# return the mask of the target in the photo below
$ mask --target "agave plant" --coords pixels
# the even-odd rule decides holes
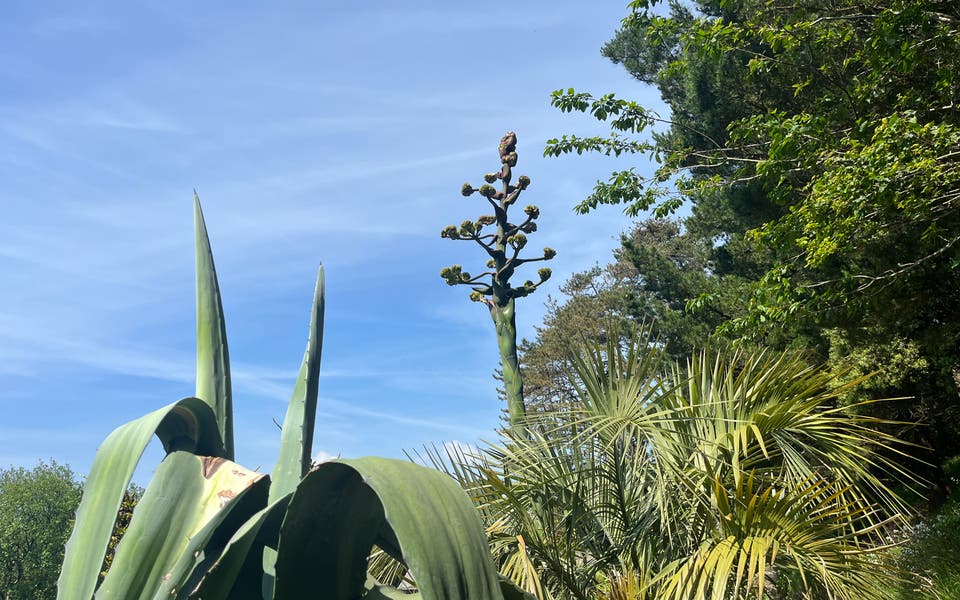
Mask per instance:
[[[311,464],[323,325],[324,279],[321,267],[315,290],[307,348],[282,429],[279,457],[271,476],[234,464],[233,413],[227,344],[218,284],[199,201],[195,196],[195,230],[197,257],[197,397],[182,399],[116,428],[98,449],[67,546],[58,585],[60,600],[186,598],[246,600],[325,598],[337,600],[396,598],[401,592],[368,575],[368,558],[375,546],[403,565],[416,585],[416,594],[405,589],[401,597],[439,600],[521,598],[519,591],[500,580],[490,557],[482,524],[470,501],[453,480],[438,471],[400,460],[366,458]],[[99,589],[97,583],[117,511],[142,453],[155,434],[167,452],[137,506]]]
[[[544,415],[544,426],[532,422],[530,439],[507,434],[502,443],[473,456],[431,456],[469,491],[483,513],[499,570],[540,599],[598,600],[788,598],[884,599],[900,575],[880,563],[887,529],[908,509],[884,482],[893,478],[909,483],[912,479],[895,458],[905,449],[879,429],[877,419],[844,413],[835,403],[845,388],[795,354],[702,352],[683,368],[664,362],[653,337],[640,333],[624,349],[615,335],[605,344],[581,348],[571,359],[571,383],[578,395],[577,408]],[[509,465],[509,486],[502,466]]]

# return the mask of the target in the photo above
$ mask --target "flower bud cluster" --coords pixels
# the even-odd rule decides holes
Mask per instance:
[[[485,302],[487,297],[496,295],[496,289],[506,290],[511,298],[524,297],[536,291],[540,285],[551,277],[552,271],[548,268],[538,269],[539,283],[527,280],[521,286],[510,287],[509,281],[516,267],[530,261],[550,260],[557,255],[553,248],[544,248],[542,258],[521,259],[519,253],[528,244],[527,235],[538,231],[538,226],[534,221],[540,217],[540,209],[534,205],[528,205],[522,210],[527,217],[518,224],[510,223],[507,217],[509,207],[517,201],[521,193],[531,185],[530,177],[523,175],[518,177],[515,184],[511,185],[511,170],[517,163],[517,138],[515,132],[507,132],[500,141],[498,152],[502,166],[498,172],[483,174],[483,183],[476,189],[469,183],[464,183],[460,191],[465,198],[477,192],[493,204],[496,215],[480,215],[474,220],[466,220],[458,227],[450,224],[441,231],[441,237],[456,240],[469,239],[481,244],[492,257],[485,262],[489,271],[473,280],[471,274],[463,271],[461,265],[453,265],[440,271],[441,277],[450,285],[466,284],[474,288],[470,296],[472,301]],[[502,225],[495,234],[481,235],[482,228],[497,224]],[[485,277],[493,277],[488,286],[478,282]],[[493,186],[499,181],[503,183],[501,191]],[[513,252],[504,252],[508,248],[512,248]],[[504,268],[498,269],[498,263]]]
[[[456,285],[462,281],[462,266],[457,264],[441,269],[440,276],[445,280],[448,285],[452,286]]]
[[[518,250],[523,248],[526,244],[527,240],[526,236],[522,233],[517,233],[513,235],[508,237],[506,242]]]

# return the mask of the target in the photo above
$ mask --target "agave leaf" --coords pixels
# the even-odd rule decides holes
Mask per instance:
[[[363,600],[420,600],[424,597],[418,593],[409,593],[384,585],[374,584],[367,587],[366,593],[362,596]]]
[[[310,597],[318,585],[331,586],[324,597],[337,600],[357,598],[362,594],[366,580],[366,559],[374,543],[403,561],[410,569],[424,600],[502,599],[497,574],[490,556],[483,527],[474,507],[453,480],[438,471],[403,461],[378,457],[324,462],[308,474],[295,493],[281,529],[276,566],[276,600]],[[381,597],[389,597],[383,589],[377,589]]]
[[[321,265],[318,272],[312,309],[307,346],[292,397],[290,401],[282,429],[280,454],[272,475],[273,482],[270,489],[270,499],[271,503],[295,490],[300,481],[310,468],[316,412],[324,317],[324,272]]]
[[[228,347],[221,298],[212,253],[199,199],[195,192],[194,205],[196,258],[196,297],[197,345],[196,396],[208,404],[216,416],[221,438],[224,442],[227,459],[234,460],[233,411]]]
[[[186,398],[118,427],[106,439],[97,451],[90,473],[84,485],[82,500],[77,512],[74,527],[66,546],[63,566],[58,582],[58,600],[89,600],[93,594],[118,510],[135,469],[147,445],[154,434],[159,437],[166,451],[187,450],[206,455],[222,457],[225,453],[214,414],[204,402],[195,398]]]
[[[537,598],[528,592],[524,590],[502,575],[498,575],[500,587],[504,600],[537,600]]]
[[[166,457],[157,469],[136,510],[126,533],[117,548],[113,564],[96,595],[97,600],[185,597],[184,588],[193,570],[205,558],[204,551],[218,537],[226,538],[229,534],[218,532],[218,528],[228,519],[242,523],[265,504],[269,478],[221,458],[199,456],[186,452],[174,452]],[[228,531],[235,527],[225,526]]]
[[[291,497],[287,495],[256,513],[239,528],[223,549],[213,564],[207,571],[200,582],[191,593],[190,597],[205,600],[262,600],[261,590],[262,568],[261,558],[264,547],[268,545],[276,546],[280,527]]]
[[[307,591],[323,581],[325,596],[331,600],[351,600],[361,596],[366,580],[367,560],[379,530],[384,521],[383,509],[374,492],[364,483],[360,474],[346,465],[325,463],[302,481],[292,499],[281,529],[276,566],[276,583],[274,599],[307,597]]]

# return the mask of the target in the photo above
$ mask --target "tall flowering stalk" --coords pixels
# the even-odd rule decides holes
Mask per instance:
[[[467,182],[462,186],[461,194],[467,198],[475,193],[487,200],[494,213],[481,215],[474,221],[466,220],[460,226],[448,225],[441,231],[441,237],[453,240],[473,240],[488,254],[487,270],[477,275],[466,272],[457,264],[442,269],[440,274],[450,286],[465,285],[471,287],[470,300],[486,304],[496,329],[504,384],[508,407],[510,429],[522,437],[526,432],[523,381],[518,362],[515,308],[515,300],[532,293],[552,275],[548,267],[538,269],[539,282],[528,280],[515,288],[510,281],[518,267],[526,263],[551,260],[557,253],[549,247],[543,249],[542,255],[534,258],[521,258],[520,253],[527,244],[527,235],[537,231],[538,206],[529,205],[524,208],[525,219],[517,225],[509,221],[509,209],[530,185],[530,178],[524,175],[518,177],[516,183],[512,184],[513,170],[517,163],[516,134],[510,131],[501,139],[498,150],[501,162],[500,171],[484,175],[485,183],[477,189]],[[500,181],[499,191],[493,184]]]

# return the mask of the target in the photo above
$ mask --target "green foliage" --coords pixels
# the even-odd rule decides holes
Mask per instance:
[[[197,199],[195,206],[197,259],[198,358],[197,389],[203,398],[185,398],[119,427],[100,445],[84,489],[58,583],[58,598],[87,600],[95,594],[98,599],[175,598],[282,600],[317,596],[347,600],[397,597],[401,592],[368,574],[368,559],[375,545],[400,565],[417,590],[404,598],[434,600],[502,597],[500,582],[487,549],[482,525],[471,503],[455,483],[436,471],[402,461],[368,458],[311,464],[310,457],[316,412],[324,301],[324,280],[321,268],[315,292],[307,348],[281,433],[281,451],[272,478],[232,462],[232,402],[224,320],[208,237]],[[129,518],[116,510],[130,504],[129,481],[141,455],[155,434],[167,453]],[[105,555],[116,538],[120,538],[106,574],[97,585]],[[126,529],[119,537],[117,524]]]
[[[536,219],[540,216],[539,207],[529,205],[524,208],[525,219],[518,224],[509,222],[509,210],[531,183],[529,177],[520,175],[515,185],[511,183],[518,157],[516,151],[517,138],[514,132],[509,132],[501,139],[498,149],[502,165],[498,172],[484,174],[485,183],[477,188],[466,182],[461,189],[462,196],[468,197],[477,193],[488,202],[494,214],[479,216],[476,221],[466,220],[458,227],[449,224],[441,232],[441,237],[453,240],[470,240],[479,245],[489,257],[487,270],[476,276],[464,271],[459,264],[443,268],[440,274],[449,286],[464,285],[471,287],[470,300],[485,303],[496,329],[501,361],[501,371],[507,400],[510,426],[520,432],[524,430],[524,418],[526,411],[524,399],[524,384],[518,361],[515,313],[515,300],[529,295],[552,276],[551,269],[544,267],[537,270],[539,281],[526,280],[522,285],[514,286],[510,282],[517,269],[527,263],[551,260],[557,252],[549,247],[543,249],[542,256],[521,259],[520,254],[528,242],[527,235],[537,231]],[[499,192],[491,183],[502,182]],[[483,231],[487,226],[495,226],[495,230]]]
[[[52,461],[48,464],[41,461],[34,469],[14,468],[0,470],[0,597],[11,600],[45,600],[55,596],[56,574],[63,556],[63,546],[68,536],[76,508],[80,501],[81,485],[70,468]]]
[[[125,493],[118,512],[110,538],[99,579],[98,584],[102,581],[111,567],[116,548],[120,541],[126,533],[133,515],[133,512],[143,495],[144,491],[141,487],[135,484],[130,484]]]
[[[530,411],[542,413],[557,411],[560,407],[575,405],[576,398],[565,371],[570,344],[575,340],[580,342],[593,341],[609,336],[620,336],[628,333],[629,285],[636,273],[625,264],[613,264],[604,269],[597,267],[574,275],[560,287],[567,298],[563,305],[549,297],[543,325],[537,328],[535,340],[522,340],[520,347],[527,407]],[[543,418],[537,418],[537,424],[543,426]]]
[[[911,575],[911,579],[905,582],[896,592],[896,597],[906,600],[952,600],[960,597],[960,536],[956,535],[960,527],[960,503],[955,500],[943,506],[937,514],[913,527],[910,537],[904,546],[898,549],[893,560],[895,564]]]
[[[643,82],[656,86],[670,109],[669,117],[657,115],[626,99],[568,89],[555,92],[551,101],[559,110],[588,113],[611,126],[607,137],[564,136],[548,141],[545,155],[641,153],[659,165],[651,176],[630,170],[615,173],[577,207],[583,213],[605,204],[621,204],[631,216],[649,210],[662,219],[686,203],[690,209],[671,241],[647,239],[631,256],[639,271],[638,298],[658,297],[666,302],[665,337],[678,353],[704,335],[737,343],[811,349],[815,360],[830,359],[838,372],[850,365],[883,371],[860,395],[870,396],[883,385],[885,395],[917,399],[885,407],[879,414],[900,420],[924,422],[924,429],[901,429],[898,434],[930,448],[929,461],[940,465],[960,442],[960,302],[960,85],[960,14],[957,3],[944,0],[901,0],[865,3],[848,0],[805,0],[799,3],[699,0],[689,3],[638,0],[603,53]],[[670,265],[672,243],[700,248],[699,261]],[[935,501],[942,501],[946,490],[941,472],[930,470]]]
[[[684,367],[664,360],[658,340],[641,331],[624,345],[618,337],[584,347],[571,356],[570,385],[575,391],[577,406],[532,415],[545,423],[531,440],[507,434],[501,444],[473,456],[432,456],[455,476],[480,506],[500,569],[538,599],[748,598],[777,593],[776,597],[883,599],[902,577],[895,569],[879,567],[888,532],[902,526],[906,507],[879,474],[911,483],[910,463],[886,458],[887,453],[905,450],[900,442],[877,430],[875,418],[848,415],[834,407],[839,390],[830,372],[809,367],[802,357],[789,353],[697,352]],[[509,484],[503,466],[509,464]]]

